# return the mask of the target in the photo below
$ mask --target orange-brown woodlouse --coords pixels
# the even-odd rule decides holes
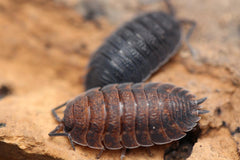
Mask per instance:
[[[121,84],[110,84],[102,88],[94,88],[85,92],[74,99],[52,110],[52,112],[56,119],[60,123],[53,131],[49,132],[49,136],[67,136],[69,139],[74,150],[74,143],[96,149],[100,149],[102,154],[103,149],[115,150],[124,148],[121,156],[121,160],[124,156],[126,149],[132,149],[140,146],[149,147],[155,144],[157,145],[166,144],[180,139],[184,137],[188,131],[192,130],[200,119],[201,118],[197,116],[208,112],[207,110],[201,110],[200,104],[204,102],[206,98],[195,100],[195,96],[193,94],[189,94],[187,90],[175,86],[171,84],[153,83],[138,83],[134,84],[130,83],[125,83]],[[57,115],[55,111],[65,105],[64,118],[61,120]],[[62,129],[64,133],[59,133]]]

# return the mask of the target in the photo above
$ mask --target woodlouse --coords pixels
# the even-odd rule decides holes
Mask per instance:
[[[107,149],[111,150],[136,148],[140,146],[149,147],[155,144],[158,145],[169,143],[180,139],[184,137],[188,131],[192,130],[200,119],[201,118],[197,116],[208,112],[207,110],[201,110],[200,104],[204,102],[206,98],[195,100],[195,96],[193,94],[189,94],[187,90],[175,86],[171,84],[151,83],[124,83],[122,84],[110,84],[101,88],[94,88],[87,91],[70,101],[52,110],[52,112],[58,122],[60,123],[54,130],[49,133],[49,136],[68,136],[73,148],[74,148],[74,143],[96,149],[102,150]],[[65,105],[64,118],[61,120],[57,115],[55,111]],[[59,133],[62,129],[64,133]],[[121,157],[125,156],[123,153]]]
[[[174,17],[174,11],[168,0],[164,0],[170,10],[170,14],[167,14],[160,11],[148,13],[142,15],[128,22],[121,27],[107,39],[103,45],[93,54],[88,67],[88,71],[85,82],[86,90],[95,87],[102,87],[108,84],[128,82],[133,82],[135,83],[144,81],[161,66],[165,64],[171,57],[175,55],[182,43],[181,24],[190,24],[191,26],[187,34],[185,39],[190,50],[193,54],[193,51],[188,41],[191,34],[196,25],[195,21],[187,20],[176,20]]]

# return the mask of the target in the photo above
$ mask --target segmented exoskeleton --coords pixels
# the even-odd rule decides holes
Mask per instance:
[[[74,149],[74,143],[96,149],[102,150],[107,149],[111,150],[136,148],[140,146],[148,147],[155,144],[157,145],[166,144],[180,139],[184,137],[188,131],[192,130],[200,119],[199,115],[209,112],[201,109],[200,104],[204,102],[206,98],[195,100],[195,96],[191,94],[186,90],[171,84],[151,83],[138,83],[134,84],[130,83],[124,83],[122,84],[111,84],[101,88],[93,88],[83,93],[74,99],[52,110],[53,114],[60,123],[60,124],[56,129],[49,133],[50,136],[68,136],[68,137]],[[63,120],[61,120],[54,111],[66,105]],[[63,129],[63,133],[59,133],[57,132]]]

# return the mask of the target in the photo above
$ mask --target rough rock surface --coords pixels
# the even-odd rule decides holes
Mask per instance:
[[[153,1],[133,0],[130,5],[127,0],[120,1],[113,8],[114,0],[104,0],[102,4],[104,11],[92,12],[100,15],[97,20],[88,18],[92,20],[84,19],[76,12],[62,3],[46,0],[0,0],[0,7],[0,116],[0,160],[45,159],[49,160],[53,159],[80,160],[94,159],[98,151],[84,147],[79,146],[73,151],[67,137],[59,137],[51,138],[47,135],[57,124],[51,114],[51,109],[84,91],[83,83],[88,61],[92,53],[114,29],[128,19],[140,12],[154,10],[163,7],[160,2]],[[179,1],[172,0],[174,5],[177,9],[177,17],[193,19],[199,23],[190,41],[198,53],[196,57],[192,57],[184,46],[175,57],[148,80],[154,82],[169,82],[186,88],[199,97],[207,96],[208,100],[203,104],[211,112],[203,116],[200,122],[201,133],[194,146],[189,159],[194,160],[201,159],[238,160],[240,155],[240,62],[240,19],[239,0],[221,0],[203,1],[195,0],[189,1],[185,0]],[[164,155],[170,145],[150,147],[154,157],[149,157],[147,152],[143,147],[129,151],[125,159],[144,159],[155,160],[163,159]],[[100,159],[111,160],[119,159],[121,151],[105,151]],[[87,12],[76,6],[77,0],[68,1],[60,0],[82,13]]]

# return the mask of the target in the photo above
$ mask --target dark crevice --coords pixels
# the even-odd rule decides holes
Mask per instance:
[[[187,135],[182,139],[172,144],[169,148],[165,150],[164,156],[164,160],[184,160],[188,158],[191,155],[193,147],[199,137],[201,133],[201,130],[198,124],[194,129],[187,133]]]
[[[221,115],[222,111],[220,107],[217,107],[215,110],[215,114],[219,116]]]
[[[222,125],[218,128],[224,127],[228,129],[232,137],[233,136],[236,134],[240,133],[240,126],[238,126],[233,130],[231,129],[229,124],[228,124],[224,121],[222,121]],[[212,128],[209,128],[210,131]]]
[[[0,128],[6,127],[6,123],[0,123]]]
[[[222,126],[225,127],[227,126],[227,123],[224,121],[222,121]]]
[[[16,145],[14,144],[9,144],[4,142],[0,142],[0,160],[61,160],[63,159],[53,157],[49,155],[44,154],[28,153],[21,149]]]
[[[0,86],[0,100],[6,96],[12,93],[12,91],[10,87],[5,85],[1,85],[3,86]]]
[[[234,134],[240,133],[240,127],[238,127],[233,131],[231,131],[231,135],[236,135]]]
[[[236,127],[235,130],[231,130],[229,125],[225,122],[223,120],[222,126],[220,127],[224,127],[228,129],[231,135],[232,136],[233,136],[238,133],[240,133],[240,126]]]
[[[191,155],[194,144],[196,143],[201,134],[201,130],[198,124],[192,131],[186,133],[188,134],[182,139],[173,143],[170,147],[165,150],[164,156],[164,160],[184,160],[188,158]],[[222,121],[222,125],[220,127],[214,128],[209,127],[204,133],[204,135],[209,134],[209,132],[213,130],[213,129],[217,129],[217,130],[223,127],[229,130],[230,134],[232,135],[232,138],[237,145],[238,145],[238,143],[233,137],[235,134],[239,134],[240,132],[240,126],[237,127],[232,131],[229,126],[225,121]],[[237,149],[237,153],[239,154],[240,157],[240,152],[238,147]],[[218,109],[214,110],[217,111]],[[216,111],[215,113],[217,113]]]

